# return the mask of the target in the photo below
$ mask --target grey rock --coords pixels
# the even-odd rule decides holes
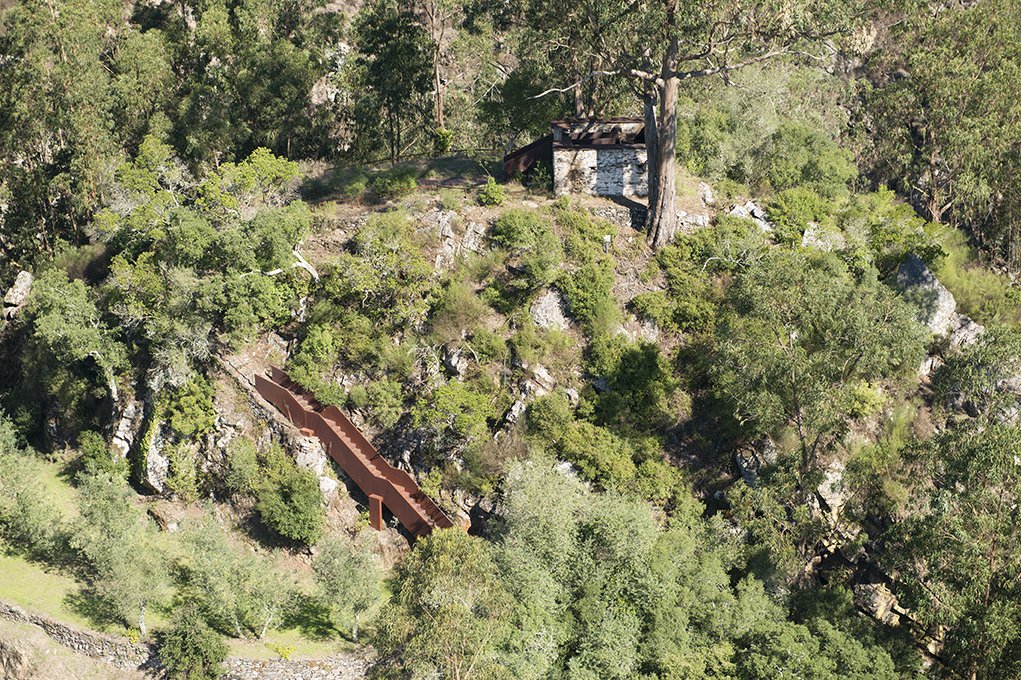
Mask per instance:
[[[572,407],[576,407],[580,401],[580,394],[577,389],[573,388],[566,388],[564,391]]]
[[[812,248],[826,252],[837,250],[844,247],[845,241],[843,234],[838,230],[834,228],[827,228],[815,222],[809,222],[802,237],[802,247],[808,248]]]
[[[680,210],[677,214],[678,227],[682,233],[689,234],[710,226],[711,218],[708,213],[691,214]]]
[[[568,325],[563,298],[558,291],[550,289],[537,298],[530,308],[530,315],[537,326],[546,330],[565,330]]]
[[[697,192],[704,205],[709,206],[715,205],[716,199],[712,188],[705,182],[700,182],[697,187]]]
[[[743,480],[750,486],[755,486],[761,469],[776,462],[777,456],[776,444],[770,439],[766,438],[753,447],[739,450],[735,455],[735,463]]]
[[[470,222],[467,226],[461,242],[461,252],[469,252],[478,253],[482,252],[485,238],[486,228],[484,224],[475,222]]]
[[[978,340],[986,330],[984,326],[976,322],[965,315],[959,315],[956,327],[952,329],[949,336],[950,347],[961,348],[969,346],[978,341]]]
[[[844,466],[840,461],[833,461],[823,472],[823,479],[817,488],[817,492],[830,511],[832,517],[836,516],[847,500],[847,494],[843,484]]]
[[[13,284],[4,297],[3,306],[3,313],[5,318],[13,318],[27,300],[30,294],[34,279],[31,273],[23,270],[18,273]]]
[[[905,299],[915,307],[918,320],[925,325],[937,336],[945,336],[958,324],[958,316],[956,312],[956,302],[952,294],[939,281],[933,273],[920,258],[912,254],[907,257],[898,270],[896,277],[897,286],[902,290]]]
[[[757,204],[753,201],[749,201],[743,204],[733,206],[728,214],[735,217],[752,220],[756,223],[763,232],[770,233],[774,230],[774,226],[768,219],[767,213]]]
[[[461,376],[466,372],[469,365],[469,361],[461,348],[453,349],[447,348],[444,353],[443,360],[443,364],[449,372],[456,376]]]
[[[142,482],[145,486],[158,493],[163,493],[166,488],[166,482],[169,475],[169,458],[163,454],[164,447],[167,442],[164,424],[160,423],[155,429],[145,456],[145,468]]]

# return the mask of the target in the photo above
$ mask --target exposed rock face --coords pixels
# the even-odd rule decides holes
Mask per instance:
[[[847,500],[847,495],[843,484],[844,464],[839,461],[834,461],[823,471],[823,480],[818,487],[817,491],[821,499],[829,510],[832,518],[836,517]]]
[[[767,213],[757,204],[753,201],[749,201],[741,205],[734,205],[731,209],[728,214],[732,216],[745,219],[749,219],[755,222],[763,232],[770,233],[774,230],[774,225],[768,219]]]
[[[903,292],[905,298],[915,306],[918,320],[925,325],[936,335],[942,337],[947,335],[958,323],[958,316],[956,312],[956,302],[952,294],[939,281],[933,273],[921,259],[912,254],[907,257],[898,270],[896,277],[897,284]]]
[[[755,486],[761,468],[775,463],[777,458],[777,451],[775,443],[767,438],[753,448],[739,450],[735,455],[735,462],[744,481],[750,486]]]
[[[141,403],[134,399],[130,399],[118,408],[118,414],[111,442],[111,446],[115,455],[120,459],[126,458],[142,425],[143,409]]]
[[[330,470],[329,458],[321,442],[315,437],[294,438],[293,454],[296,464],[300,467],[312,471],[317,477],[319,488],[328,503],[339,487],[338,481],[326,473]]]
[[[843,234],[838,230],[834,228],[826,228],[815,222],[809,222],[802,238],[802,247],[813,248],[826,252],[841,249],[845,244],[845,240]]]
[[[467,370],[469,365],[469,361],[461,348],[452,349],[448,347],[444,352],[443,361],[444,366],[452,375],[457,376],[463,375]]]
[[[3,305],[3,317],[8,319],[13,318],[25,303],[29,297],[34,279],[32,274],[27,271],[20,271],[17,276],[12,286],[7,292],[4,298]]]
[[[955,348],[962,348],[974,344],[981,336],[985,331],[985,327],[969,318],[965,315],[961,314],[958,318],[956,327],[951,330],[949,338],[950,345]]]
[[[534,301],[530,309],[531,316],[536,325],[546,330],[565,330],[568,325],[563,298],[558,291],[550,289]]]
[[[900,625],[901,617],[908,612],[899,606],[896,598],[886,585],[878,583],[862,583],[853,586],[854,601],[857,606],[874,618],[882,623],[892,626]]]
[[[145,454],[145,464],[143,484],[157,493],[163,493],[166,487],[166,482],[169,475],[169,458],[163,452],[166,441],[163,425],[156,425]]]
[[[29,680],[35,675],[30,650],[26,649],[21,645],[19,640],[0,638],[0,677],[10,680]]]
[[[469,252],[478,253],[483,251],[486,228],[484,224],[476,222],[470,222],[466,227],[464,235],[461,242],[461,252]]]

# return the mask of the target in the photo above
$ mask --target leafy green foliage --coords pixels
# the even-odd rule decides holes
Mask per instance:
[[[333,539],[322,545],[313,565],[317,585],[321,598],[330,608],[334,615],[352,619],[352,640],[358,642],[359,617],[381,600],[382,570],[377,558],[364,547],[349,539]]]
[[[503,213],[494,224],[493,235],[494,239],[511,250],[515,258],[508,264],[520,273],[513,278],[509,284],[512,289],[530,291],[552,283],[556,279],[563,257],[563,250],[559,240],[552,230],[548,220],[536,212],[525,209],[513,209]]]
[[[485,184],[480,191],[477,199],[480,205],[487,206],[500,206],[506,201],[506,192],[503,186],[496,181],[492,176],[488,176]]]
[[[857,177],[857,170],[852,155],[819,131],[804,123],[782,123],[764,145],[759,149],[755,172],[762,183],[775,191],[782,191],[798,187],[808,188],[830,198],[848,193],[847,185]]]
[[[221,664],[226,660],[228,648],[221,636],[210,629],[194,607],[183,607],[176,615],[170,627],[159,634],[158,647],[160,662],[169,670],[169,677],[184,680],[212,680],[220,676],[223,671]]]
[[[280,535],[288,539],[308,545],[315,545],[323,535],[325,520],[325,507],[316,476],[311,471],[299,468],[282,450],[274,448],[267,453],[262,471],[263,477],[257,489],[256,508],[263,523]]]

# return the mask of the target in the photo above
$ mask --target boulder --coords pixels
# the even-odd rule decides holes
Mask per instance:
[[[143,412],[142,405],[137,400],[131,399],[118,407],[118,413],[111,442],[111,447],[118,459],[125,459],[129,452],[142,425],[142,418]]]
[[[20,271],[17,276],[13,284],[4,297],[3,306],[3,316],[8,319],[13,318],[27,300],[30,294],[34,279],[32,274],[27,271]]]
[[[951,347],[958,348],[966,347],[975,343],[985,331],[985,327],[971,319],[965,315],[961,314],[958,318],[956,326],[950,331],[949,340]]]
[[[156,425],[145,455],[145,463],[142,481],[144,485],[157,493],[163,493],[166,488],[166,484],[169,473],[169,458],[162,453],[166,442],[163,424]]]
[[[959,317],[956,311],[956,302],[950,291],[946,289],[923,261],[914,254],[909,254],[896,273],[896,281],[904,296],[916,309],[918,320],[925,325],[937,336],[944,337],[957,326]]]
[[[801,246],[807,248],[812,248],[826,252],[837,250],[844,247],[845,241],[843,234],[837,228],[826,228],[815,222],[809,222],[804,232]]]
[[[680,210],[677,214],[678,227],[682,233],[689,234],[710,226],[711,219],[708,213],[691,214]]]
[[[756,223],[763,232],[770,233],[774,230],[774,226],[768,219],[767,213],[757,204],[753,201],[747,201],[746,203],[733,206],[728,214],[735,217],[752,220]]]
[[[697,187],[697,194],[705,206],[712,206],[717,202],[712,188],[705,182],[700,182]]]
[[[461,348],[454,349],[448,348],[444,351],[443,362],[446,369],[455,376],[461,376],[467,371],[469,362]]]
[[[557,290],[549,289],[535,300],[530,309],[530,315],[537,326],[546,330],[566,330],[568,323],[563,298]]]

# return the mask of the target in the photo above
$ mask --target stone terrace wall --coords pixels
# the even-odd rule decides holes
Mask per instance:
[[[74,628],[40,615],[29,613],[19,607],[0,601],[0,617],[15,622],[32,624],[38,626],[54,641],[79,653],[93,658],[103,660],[119,668],[134,669],[151,665],[155,658],[155,651],[149,645],[133,644],[126,640],[102,634],[85,631]]]
[[[557,196],[572,193],[585,193],[601,196],[645,197],[648,192],[647,153],[644,147],[631,147],[612,146],[604,147],[554,148],[554,189]]]
[[[55,621],[45,616],[30,613],[15,605],[0,601],[0,618],[20,623],[32,624],[40,628],[54,641],[82,655],[104,661],[118,668],[149,670],[156,678],[163,675],[154,646],[133,643],[124,639],[99,633],[80,630]],[[372,662],[372,653],[368,650],[359,653],[308,660],[262,660],[230,657],[224,664],[225,680],[361,680],[366,677]]]

